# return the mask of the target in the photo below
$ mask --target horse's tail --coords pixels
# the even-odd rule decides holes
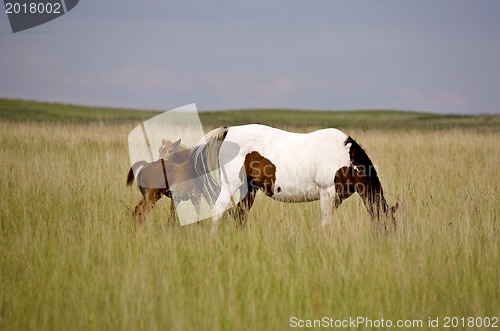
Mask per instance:
[[[138,161],[134,163],[129,170],[127,177],[126,185],[129,186],[130,186],[133,184],[134,180],[134,172],[137,173],[137,170],[144,165],[148,163],[149,162],[143,161]]]
[[[203,189],[208,195],[212,203],[216,203],[215,202],[220,193],[220,185],[212,175],[211,172],[219,169],[219,160],[218,156],[220,148],[230,127],[225,126],[213,130],[206,134],[197,144],[192,150],[190,156],[190,162],[193,171],[197,178],[201,178]]]

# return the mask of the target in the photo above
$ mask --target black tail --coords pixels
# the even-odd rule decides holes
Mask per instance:
[[[149,162],[143,161],[137,161],[137,162],[133,164],[129,170],[127,177],[126,185],[129,186],[130,186],[133,184],[134,180],[134,173],[136,173],[137,172],[139,168],[148,163]]]

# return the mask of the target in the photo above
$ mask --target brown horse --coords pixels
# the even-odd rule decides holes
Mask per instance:
[[[167,178],[167,167],[169,174],[175,172],[174,167],[179,173],[178,180],[180,180],[185,171],[179,171],[179,167],[184,167],[189,159],[191,150],[180,144],[181,138],[175,142],[163,139],[161,147],[158,150],[160,159],[153,162],[139,161],[133,164],[128,172],[126,185],[131,186],[134,181],[134,173],[136,173],[137,180],[137,184],[143,197],[141,201],[136,205],[132,213],[138,228],[160,198],[163,196],[172,197]],[[171,201],[170,208],[170,219],[175,221],[176,217],[174,201]],[[171,178],[170,181],[172,183],[175,178]]]
[[[159,156],[161,158],[171,158],[173,162],[180,164],[184,162],[189,159],[190,155],[191,149],[188,148],[180,144],[181,140],[182,139],[178,139],[175,143],[165,139],[163,139],[162,144],[158,150]]]

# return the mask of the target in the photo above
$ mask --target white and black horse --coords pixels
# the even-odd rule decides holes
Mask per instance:
[[[217,196],[212,219],[213,230],[217,229],[218,223],[225,211],[235,204],[233,198],[238,190],[244,195],[238,205],[242,209],[249,210],[253,204],[256,192],[260,189],[268,196],[276,200],[286,202],[296,202],[320,200],[322,226],[328,225],[336,208],[353,193],[359,193],[373,221],[384,226],[388,223],[395,225],[394,214],[399,204],[389,208],[386,202],[380,180],[371,160],[361,146],[349,136],[337,129],[324,129],[305,134],[289,132],[263,125],[252,124],[248,125],[218,128],[205,135],[191,152],[191,163],[199,176],[208,176],[209,180],[204,181],[206,190]],[[220,168],[220,184],[210,176],[210,171]],[[226,154],[232,155],[230,160],[223,160]],[[244,191],[242,187],[248,187],[248,192]],[[229,154],[224,151],[231,148]]]

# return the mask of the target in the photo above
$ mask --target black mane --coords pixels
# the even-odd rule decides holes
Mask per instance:
[[[373,163],[364,150],[356,141],[349,136],[344,143],[346,147],[350,144],[349,152],[352,165],[354,169],[356,169],[358,175],[361,179],[363,184],[367,186],[364,189],[369,205],[367,207],[372,215],[373,216],[377,217],[380,212],[386,212],[387,206],[385,199],[383,195],[383,190],[376,170]],[[357,193],[363,196],[362,191]]]

